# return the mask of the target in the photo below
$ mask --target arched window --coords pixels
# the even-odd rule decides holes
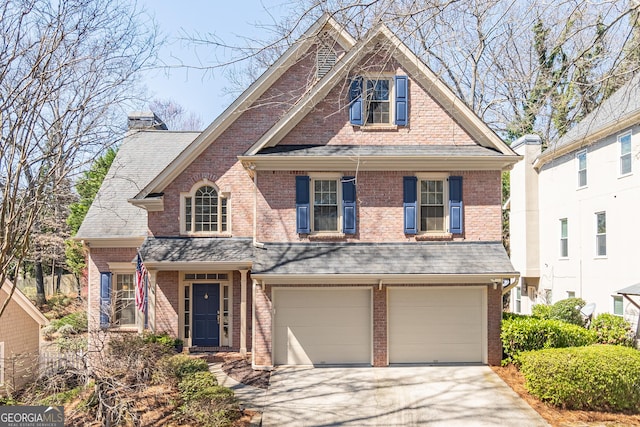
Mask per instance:
[[[187,233],[207,233],[226,232],[228,223],[227,218],[227,199],[220,196],[219,192],[211,185],[205,185],[200,187],[194,192],[184,198],[184,228]]]

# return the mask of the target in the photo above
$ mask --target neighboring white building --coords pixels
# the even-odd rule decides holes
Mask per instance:
[[[640,303],[640,282],[640,222],[638,214],[640,210],[640,74],[614,94],[595,111],[588,115],[565,135],[542,152],[540,137],[529,135],[519,139],[511,146],[517,153],[524,156],[523,161],[515,165],[511,173],[510,225],[512,265],[522,273],[521,286],[512,292],[511,307],[514,312],[529,313],[534,303],[549,303],[575,296],[596,304],[596,313],[607,312],[626,316],[637,332]]]

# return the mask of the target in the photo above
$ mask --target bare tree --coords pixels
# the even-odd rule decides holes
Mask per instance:
[[[608,0],[596,2],[586,0],[534,1],[516,0],[305,0],[291,3],[291,14],[282,20],[262,27],[271,38],[263,40],[239,39],[236,43],[226,42],[213,34],[190,36],[191,43],[219,51],[234,52],[232,57],[213,66],[227,68],[232,79],[232,90],[236,92],[273,61],[273,55],[279,53],[323,13],[328,13],[358,39],[379,22],[386,24],[436,72],[468,106],[505,139],[512,139],[528,132],[540,133],[545,141],[562,134],[637,71],[640,65],[640,40],[638,14],[640,3],[636,0]],[[238,67],[242,60],[248,60],[240,72]]]
[[[149,104],[149,109],[155,113],[166,125],[169,130],[188,131],[198,131],[203,129],[203,123],[200,117],[193,112],[189,112],[181,105],[171,99],[154,99]]]
[[[121,135],[125,104],[141,95],[136,79],[140,71],[154,60],[158,42],[154,25],[146,20],[141,12],[128,2],[105,0],[69,0],[58,2],[46,0],[7,0],[0,5],[0,227],[0,283],[4,282],[11,266],[19,265],[28,256],[34,231],[48,200],[47,196],[78,172],[102,150],[116,141],[114,135]],[[0,302],[0,317],[8,303],[8,299]]]

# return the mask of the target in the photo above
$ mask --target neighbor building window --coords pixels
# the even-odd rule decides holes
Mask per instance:
[[[624,312],[623,305],[623,297],[621,296],[613,296],[613,314],[620,316],[623,316]]]
[[[420,231],[427,232],[442,232],[446,231],[445,226],[445,179],[424,179],[420,181]]]
[[[326,231],[338,231],[339,204],[338,185],[339,179],[312,179],[313,197],[313,231],[319,232]]]
[[[568,257],[568,219],[565,218],[560,220],[561,235],[560,236],[560,257],[564,258]]]
[[[576,154],[576,157],[578,165],[578,186],[579,188],[587,186],[587,150],[582,150]]]
[[[567,291],[567,298],[575,298],[575,291]]]
[[[518,286],[514,289],[516,290],[515,301],[515,313],[521,313],[521,288],[522,287]]]
[[[618,137],[620,145],[620,175],[626,175],[632,173],[632,161],[631,138],[631,133],[627,133]]]
[[[222,196],[214,186],[210,185],[204,185],[199,187],[192,192],[183,196],[183,224],[182,231],[188,233],[196,233],[201,234],[225,232],[228,230],[228,215],[227,198]]]
[[[596,256],[606,256],[606,212],[600,212],[596,214]]]
[[[120,326],[126,326],[135,325],[135,287],[134,274],[116,274],[115,315],[116,324]]]

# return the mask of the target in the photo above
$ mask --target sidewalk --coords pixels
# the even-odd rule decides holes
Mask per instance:
[[[265,406],[267,390],[243,384],[230,377],[223,371],[221,362],[209,363],[209,369],[215,376],[219,385],[232,389],[239,401],[242,408],[256,412],[251,421],[251,426],[260,426],[262,422],[262,414]]]

